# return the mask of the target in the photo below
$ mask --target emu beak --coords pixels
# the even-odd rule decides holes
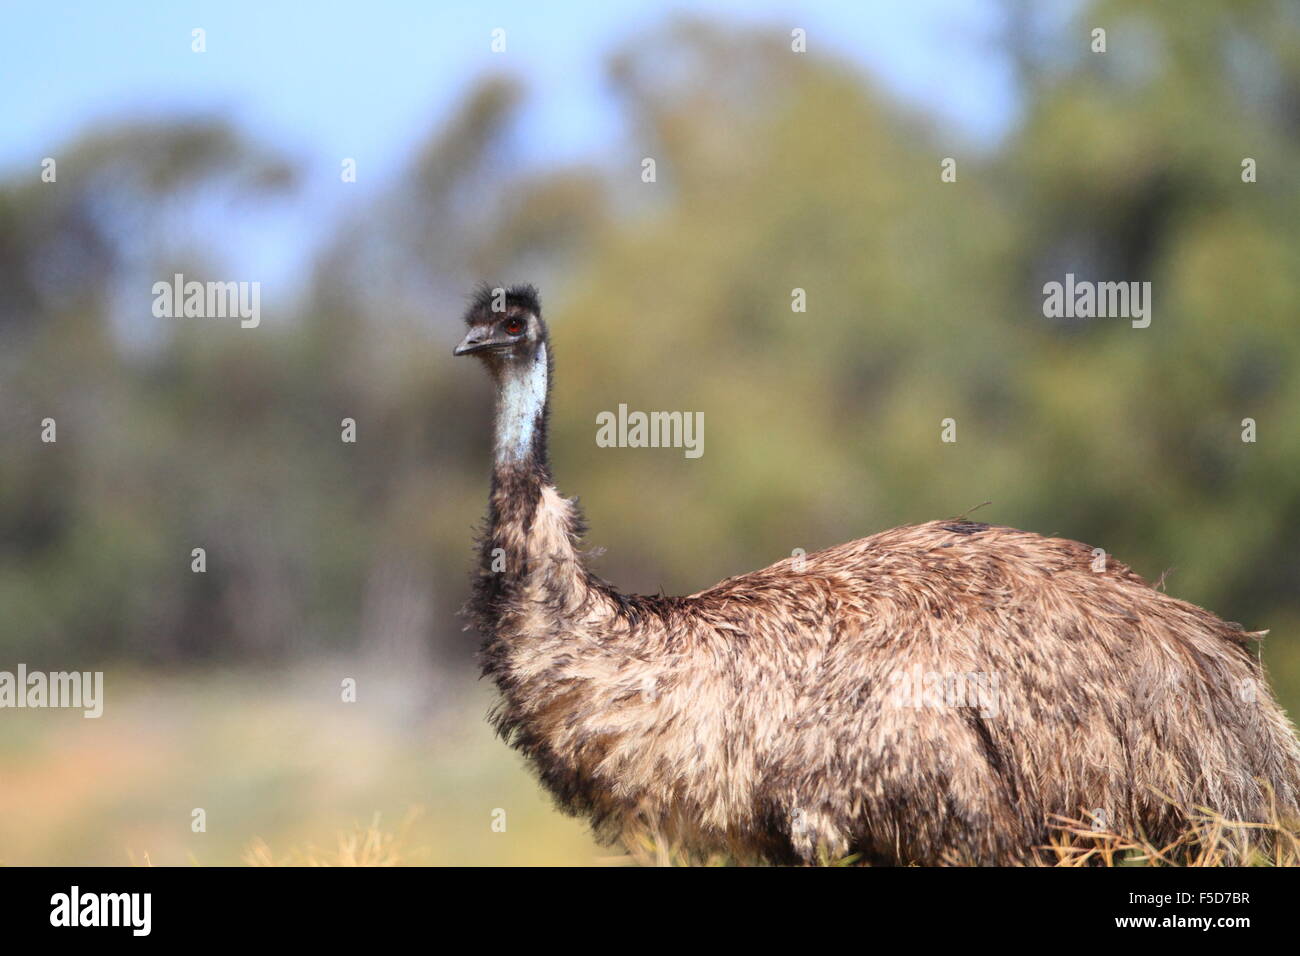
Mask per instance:
[[[453,355],[458,356],[469,354],[491,346],[492,342],[487,328],[483,327],[471,328],[459,345],[454,348]]]

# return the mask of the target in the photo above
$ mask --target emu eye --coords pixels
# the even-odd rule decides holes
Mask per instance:
[[[504,328],[507,333],[511,335],[519,335],[523,333],[525,326],[524,321],[518,317],[512,317],[506,321]]]

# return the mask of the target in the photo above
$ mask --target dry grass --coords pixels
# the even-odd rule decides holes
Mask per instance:
[[[1275,815],[1271,821],[1262,823],[1232,821],[1207,809],[1179,808],[1188,825],[1174,842],[1159,847],[1139,835],[1120,833],[1105,827],[1100,819],[1060,819],[1048,844],[1039,848],[1049,866],[1064,867],[1099,866],[1177,867],[1260,866],[1300,866],[1300,821],[1285,821]],[[667,847],[650,836],[642,836],[629,848],[627,856],[608,858],[605,863],[648,866],[736,865],[737,861],[720,855],[705,860],[693,859],[678,849]],[[858,854],[840,858],[822,857],[822,865],[837,866],[862,865]],[[969,865],[954,855],[947,862],[949,866]]]
[[[1114,832],[1095,820],[1062,820],[1054,838],[1044,850],[1055,859],[1054,866],[1181,866],[1204,867],[1227,866],[1300,866],[1300,826],[1277,818],[1265,823],[1231,821],[1206,808],[1184,813],[1190,823],[1174,841],[1160,847],[1139,836]]]
[[[1095,866],[1300,866],[1300,825],[1275,820],[1267,823],[1232,822],[1208,810],[1186,813],[1190,823],[1176,841],[1159,847],[1137,836],[1114,832],[1094,819],[1061,819],[1051,841],[1042,848],[1051,866],[1066,867]],[[248,866],[397,866],[411,864],[410,829],[420,812],[412,810],[393,833],[382,828],[379,814],[367,825],[339,832],[334,850],[323,850],[313,845],[289,849],[278,856],[264,840],[257,838],[246,847],[241,859]],[[721,854],[698,860],[647,835],[637,839],[625,854],[612,854],[593,861],[599,866],[736,866],[738,861]],[[824,857],[822,863],[829,866],[860,866],[858,855],[835,859]],[[955,856],[950,865],[963,865]],[[149,866],[147,859],[132,862]]]
[[[362,867],[387,867],[403,865],[407,861],[404,855],[409,850],[409,831],[419,814],[416,810],[406,816],[397,833],[382,830],[380,814],[376,814],[368,826],[358,826],[338,834],[336,849],[329,851],[309,845],[305,848],[291,849],[278,858],[265,841],[258,837],[248,846],[242,857],[244,864],[251,866]]]

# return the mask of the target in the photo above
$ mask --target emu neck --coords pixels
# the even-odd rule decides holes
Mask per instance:
[[[530,459],[546,467],[545,428],[548,397],[548,365],[547,348],[544,342],[538,348],[532,361],[526,365],[509,365],[501,370],[498,387],[495,440],[495,462],[498,469],[516,469],[528,463]]]
[[[483,541],[482,564],[477,586],[477,608],[493,631],[518,629],[525,620],[530,628],[558,626],[579,607],[589,603],[589,577],[577,551],[581,523],[573,503],[559,495],[552,483],[546,445],[549,361],[544,343],[529,364],[499,369],[494,465],[487,534]]]

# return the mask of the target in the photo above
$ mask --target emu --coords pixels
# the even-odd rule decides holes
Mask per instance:
[[[727,852],[740,860],[810,864],[855,853],[876,864],[1040,864],[1056,818],[1103,819],[1109,829],[1166,845],[1203,809],[1246,823],[1294,817],[1300,795],[1300,746],[1250,647],[1258,635],[1154,589],[1129,568],[1081,543],[958,519],[901,527],[732,578],[686,597],[623,595],[587,569],[579,545],[584,529],[576,504],[556,491],[546,450],[553,353],[535,289],[479,290],[466,313],[468,332],[453,354],[479,357],[496,383],[495,448],[488,515],[467,613],[483,636],[482,665],[501,693],[492,718],[501,736],[525,755],[563,810],[587,817],[605,843],[649,834],[695,857]],[[981,692],[955,701],[941,691],[945,680],[981,677]],[[981,699],[995,687],[998,707]]]

